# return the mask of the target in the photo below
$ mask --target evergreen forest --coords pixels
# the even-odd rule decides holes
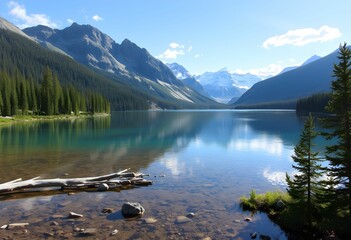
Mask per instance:
[[[40,84],[32,79],[27,79],[17,71],[13,76],[5,72],[0,72],[0,112],[2,116],[29,115],[47,115],[45,116],[64,114],[72,114],[77,115],[81,113],[89,113],[93,114],[98,113],[110,113],[110,104],[108,100],[100,94],[91,91],[89,92],[81,92],[71,85],[62,87],[56,74],[53,74],[50,68],[46,68],[40,80]]]

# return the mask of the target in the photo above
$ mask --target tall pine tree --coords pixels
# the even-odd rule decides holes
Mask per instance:
[[[318,179],[322,176],[321,166],[319,162],[321,160],[318,156],[319,152],[313,152],[312,148],[314,145],[313,140],[317,137],[318,133],[314,130],[314,120],[310,113],[304,124],[304,128],[301,134],[299,143],[295,146],[294,150],[294,154],[292,157],[295,163],[292,167],[299,172],[295,174],[292,180],[288,174],[286,174],[286,181],[288,185],[287,191],[292,198],[306,207],[306,212],[308,215],[308,223],[311,224],[311,218],[312,208],[316,202],[316,196],[320,190]]]
[[[41,86],[41,111],[42,111],[44,115],[52,115],[54,110],[53,97],[53,79],[51,70],[47,67],[44,73],[43,80]]]
[[[334,65],[333,76],[335,80],[332,83],[331,90],[332,88],[331,98],[326,108],[333,116],[324,119],[324,126],[329,130],[323,134],[330,140],[333,138],[332,145],[326,147],[326,158],[329,162],[330,166],[328,170],[330,178],[334,180],[334,185],[338,186],[338,188],[334,188],[335,198],[341,199],[337,205],[340,210],[346,210],[351,218],[351,136],[351,57],[351,51],[345,42],[344,44],[339,46],[339,63]]]

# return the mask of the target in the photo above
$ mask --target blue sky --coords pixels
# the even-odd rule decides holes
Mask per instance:
[[[18,0],[2,0],[0,4],[0,15],[21,28],[41,24],[60,29],[70,26],[74,22],[93,25],[110,36],[118,43],[127,38],[146,49],[154,56],[165,62],[177,62],[185,67],[193,74],[199,74],[209,71],[213,72],[225,67],[233,72],[245,73],[249,72],[260,76],[275,75],[287,66],[299,65],[313,55],[324,56],[337,49],[340,43],[351,42],[351,0],[297,0],[291,1],[267,0],[263,1],[259,0],[238,1],[234,0],[123,0],[62,0],[58,1]]]

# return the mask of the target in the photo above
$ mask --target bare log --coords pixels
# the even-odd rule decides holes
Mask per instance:
[[[96,188],[101,190],[101,185],[105,183],[108,187],[105,189],[114,188],[124,185],[135,185],[140,186],[149,185],[153,182],[149,181],[145,181],[143,178],[144,175],[140,173],[126,172],[130,169],[126,169],[115,173],[100,176],[80,178],[70,178],[64,179],[60,178],[50,179],[40,179],[37,177],[27,180],[17,179],[6,183],[0,184],[0,193],[7,193],[12,191],[29,189],[33,188],[37,188],[58,187],[64,189],[70,189]]]

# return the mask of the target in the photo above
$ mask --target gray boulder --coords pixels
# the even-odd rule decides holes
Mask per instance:
[[[123,204],[121,211],[122,215],[127,218],[135,217],[140,216],[145,212],[145,209],[138,203],[133,203],[127,202]]]

